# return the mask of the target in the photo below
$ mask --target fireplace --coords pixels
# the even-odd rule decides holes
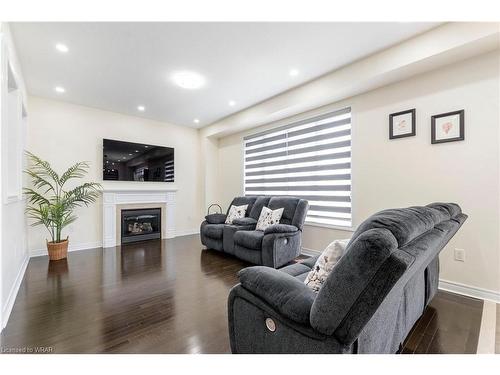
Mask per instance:
[[[156,239],[161,239],[161,208],[149,208],[147,209],[125,209],[121,210],[121,243],[123,244],[132,242]]]

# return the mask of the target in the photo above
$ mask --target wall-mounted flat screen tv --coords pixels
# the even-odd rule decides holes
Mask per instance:
[[[103,180],[134,181],[174,182],[174,148],[145,144],[141,144],[107,139],[103,139]]]

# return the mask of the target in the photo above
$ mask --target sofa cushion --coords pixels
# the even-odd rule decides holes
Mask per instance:
[[[257,199],[259,197],[255,196],[242,196],[238,197],[235,197],[229,206],[227,212],[228,215],[229,211],[229,210],[232,205],[236,206],[247,205],[248,205],[246,212],[246,217],[251,211],[254,203]]]
[[[410,207],[402,209],[390,209],[378,212],[370,217],[361,224],[352,236],[353,240],[366,231],[377,228],[389,230],[395,237],[399,248],[410,242],[422,234],[430,230],[441,221],[441,216],[435,209],[428,207]]]
[[[332,334],[337,326],[339,325],[356,302],[358,298],[368,286],[379,269],[397,248],[397,241],[388,229],[377,228],[364,231],[355,239],[351,240],[344,255],[330,274],[320,290],[314,304],[311,317],[311,325],[322,333]]]
[[[305,266],[309,267],[310,270],[315,264],[320,255],[316,255],[308,258],[302,261],[301,264],[305,265]]]
[[[296,226],[292,225],[282,224],[274,224],[269,226],[264,230],[265,235],[266,234],[279,233],[294,233],[298,231],[299,230]]]
[[[204,228],[204,232],[205,236],[216,239],[222,239],[224,224],[207,224]]]
[[[238,218],[233,220],[233,225],[241,225],[239,226],[248,225],[256,225],[257,221],[257,220],[250,217],[245,217],[243,218]]]
[[[262,266],[256,266],[243,269],[238,274],[242,286],[266,302],[284,316],[296,322],[303,324],[309,324],[310,311],[316,294],[294,277],[278,270]]]
[[[286,266],[280,269],[280,271],[284,272],[290,275],[295,277],[305,273],[306,275],[310,272],[311,268],[299,262]]]
[[[240,231],[236,232],[234,236],[234,240],[235,244],[244,247],[251,249],[257,250],[261,250],[262,240],[264,236],[264,232],[254,230],[256,231]]]
[[[267,206],[271,197],[267,196],[259,196],[255,201],[248,215],[250,217],[256,220],[258,220],[259,217],[263,207]]]
[[[309,204],[307,200],[301,199],[300,199],[297,205],[291,224],[302,230],[309,208]]]
[[[306,272],[295,276],[296,279],[305,284],[305,280],[308,274],[308,272]]]
[[[272,197],[269,201],[268,207],[273,210],[280,208],[283,208],[283,213],[281,218],[280,223],[285,224],[292,224],[292,223],[299,200],[299,198],[291,197]]]
[[[460,206],[454,203],[444,203],[436,202],[428,205],[426,207],[432,208],[437,210],[443,213],[446,217],[446,219],[454,217],[460,215],[462,212]]]

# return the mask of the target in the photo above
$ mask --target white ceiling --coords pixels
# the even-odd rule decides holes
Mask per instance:
[[[109,23],[12,23],[11,27],[27,87],[30,94],[191,127],[202,127],[347,64],[435,27],[438,23]],[[191,70],[202,74],[208,82],[200,90],[188,90],[175,86],[169,78],[173,71]],[[69,52],[64,54],[55,50],[55,43],[67,44]],[[62,86],[67,90],[64,94],[55,93],[54,86]],[[289,76],[290,69],[298,69],[300,73],[294,77]],[[146,109],[143,113],[137,110],[137,105],[144,105]],[[229,106],[229,100],[235,100],[236,106]],[[193,123],[194,118],[201,120],[198,124]]]

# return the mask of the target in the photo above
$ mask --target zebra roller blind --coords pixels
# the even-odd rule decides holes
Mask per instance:
[[[244,185],[245,195],[253,195],[294,196],[307,199],[310,205],[306,222],[351,227],[351,108],[346,108],[309,119],[276,128],[244,138]]]

